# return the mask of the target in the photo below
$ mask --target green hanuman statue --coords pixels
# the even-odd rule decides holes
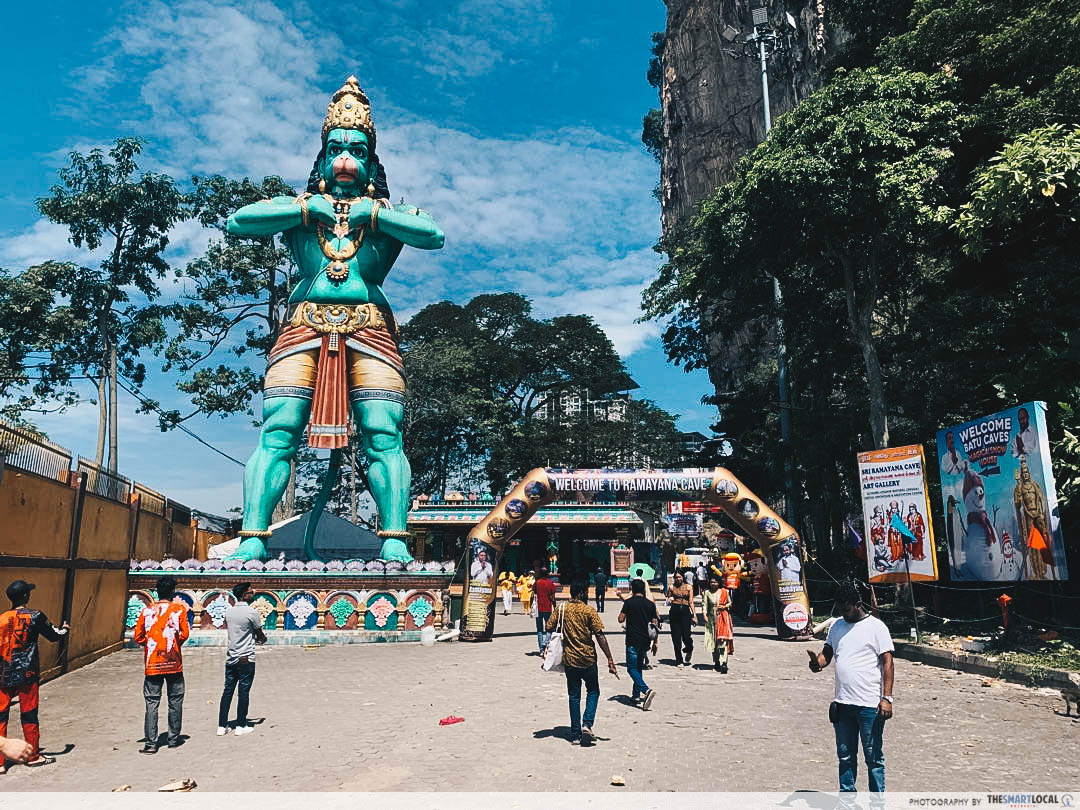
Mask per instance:
[[[353,76],[333,95],[322,129],[322,148],[315,161],[306,192],[297,198],[280,197],[245,206],[228,219],[229,233],[257,237],[281,232],[299,270],[299,279],[291,294],[287,316],[269,356],[263,394],[263,421],[258,446],[245,467],[242,542],[234,557],[265,560],[270,517],[289,481],[290,467],[306,431],[309,446],[331,449],[330,467],[308,525],[306,553],[313,558],[314,527],[340,468],[342,449],[348,445],[350,416],[361,434],[371,492],[379,512],[383,559],[408,561],[406,522],[412,472],[403,451],[401,430],[405,388],[403,363],[398,348],[396,323],[382,285],[404,245],[425,249],[441,249],[445,237],[430,215],[410,205],[391,205],[385,173],[376,155],[376,136],[368,98]]]

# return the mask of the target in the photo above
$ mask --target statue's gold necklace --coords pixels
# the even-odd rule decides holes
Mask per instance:
[[[323,224],[317,224],[318,243],[325,257],[331,260],[325,269],[327,277],[331,282],[340,283],[347,279],[349,272],[348,262],[355,256],[363,242],[364,226],[351,231],[349,223],[350,209],[355,200],[336,200],[327,196],[331,200],[337,220],[332,233],[339,240],[351,237],[342,248],[334,247],[326,237]]]

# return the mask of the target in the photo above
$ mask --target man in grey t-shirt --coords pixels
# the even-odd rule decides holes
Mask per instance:
[[[267,641],[262,629],[262,617],[248,604],[254,595],[250,583],[245,582],[236,584],[232,589],[236,602],[226,611],[225,620],[227,626],[228,642],[225,666],[225,683],[219,707],[219,723],[216,736],[224,736],[228,730],[228,718],[234,692],[239,686],[235,732],[239,736],[254,730],[247,717],[249,693],[255,674],[255,645]]]

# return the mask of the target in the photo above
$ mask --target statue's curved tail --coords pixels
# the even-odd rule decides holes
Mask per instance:
[[[314,546],[314,541],[318,524],[322,514],[327,504],[340,471],[343,453],[343,448],[336,448],[331,450],[328,468],[324,477],[319,491],[313,503],[312,509],[308,519],[304,537],[304,548],[305,556],[310,560],[323,561],[318,555]]]

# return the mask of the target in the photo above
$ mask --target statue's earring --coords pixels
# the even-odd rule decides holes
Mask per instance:
[[[367,193],[369,197],[374,197],[375,192],[375,188],[373,184],[369,183],[367,189]]]
[[[325,193],[326,189],[326,183],[324,179],[320,179],[318,184],[318,188],[320,193]]]

